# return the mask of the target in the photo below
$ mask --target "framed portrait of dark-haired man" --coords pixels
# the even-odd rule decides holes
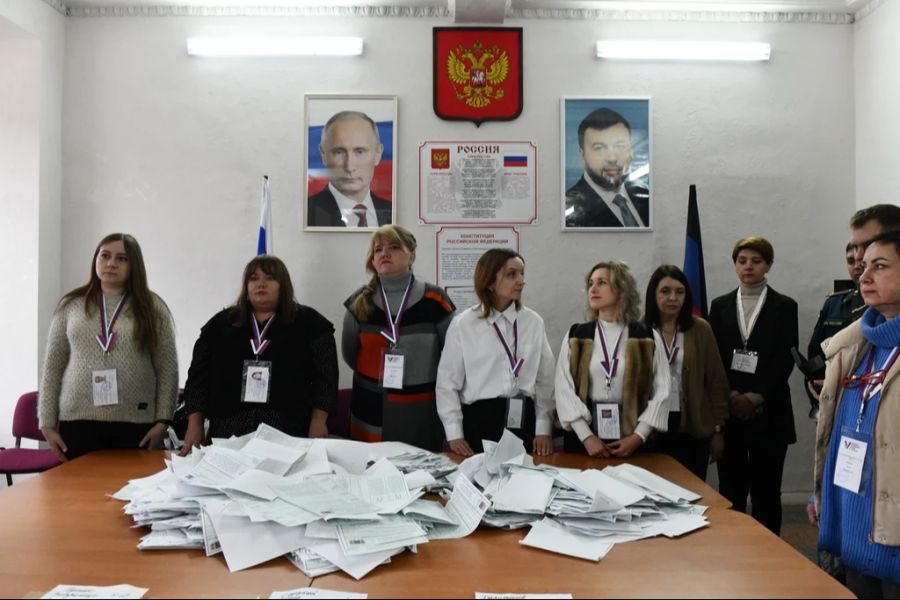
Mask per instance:
[[[303,229],[339,232],[371,232],[381,226],[396,222],[396,163],[394,159],[397,137],[397,95],[339,95],[311,94],[304,97],[304,117],[306,140],[303,162]]]
[[[563,231],[598,231],[649,232],[653,227],[653,211],[651,177],[651,98],[633,98],[563,98],[561,104],[561,227]]]

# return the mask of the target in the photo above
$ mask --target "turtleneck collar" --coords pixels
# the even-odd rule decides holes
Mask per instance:
[[[403,274],[391,277],[385,276],[379,276],[380,283],[386,292],[404,292],[412,276],[412,271],[409,271]]]
[[[767,279],[763,278],[761,281],[755,284],[746,284],[742,282],[740,284],[740,291],[743,297],[751,297],[760,295],[767,285]]]
[[[862,316],[860,324],[861,330],[866,339],[875,346],[891,348],[900,345],[900,319],[896,318],[888,320],[879,312],[874,307],[868,307]]]

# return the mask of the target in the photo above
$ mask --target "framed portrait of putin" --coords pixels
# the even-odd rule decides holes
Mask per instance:
[[[396,172],[394,156],[397,139],[397,95],[339,95],[311,94],[304,97],[304,119],[306,139],[303,161],[302,214],[304,230],[315,230],[339,232],[369,232],[396,221]]]
[[[601,231],[650,232],[653,227],[653,199],[651,181],[651,98],[581,98],[565,97],[561,103],[561,226],[563,231]]]

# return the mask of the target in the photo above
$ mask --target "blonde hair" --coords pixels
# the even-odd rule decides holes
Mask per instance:
[[[411,259],[410,268],[415,257],[415,252],[417,245],[415,236],[403,226],[391,224],[380,227],[372,234],[364,265],[366,273],[370,276],[369,280],[351,305],[351,312],[360,320],[367,320],[375,306],[371,298],[379,284],[379,277],[374,264],[375,247],[378,242],[399,244],[406,253],[410,255]]]
[[[598,269],[604,268],[609,271],[609,286],[618,295],[617,316],[620,322],[627,323],[638,321],[640,317],[640,299],[637,284],[627,264],[621,261],[596,262],[585,274],[585,286],[588,296],[586,303],[586,313],[593,320],[599,319],[599,311],[591,308],[589,302],[589,296],[590,280],[594,272]]]

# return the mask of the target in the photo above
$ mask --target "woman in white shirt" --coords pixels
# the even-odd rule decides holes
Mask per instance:
[[[499,441],[505,427],[522,438],[528,451],[540,455],[552,454],[553,372],[553,356],[545,332],[543,319],[534,311],[523,306],[521,300],[525,282],[523,257],[510,249],[490,249],[478,260],[474,276],[474,285],[480,304],[463,311],[452,322],[448,330],[438,370],[436,389],[438,410],[451,451],[466,456],[483,451],[482,439]]]
[[[556,408],[561,425],[565,431],[565,448],[567,452],[586,452],[592,456],[609,457],[627,457],[634,453],[654,431],[666,431],[668,418],[669,372],[661,341],[656,333],[639,322],[640,302],[636,283],[627,265],[618,261],[596,263],[586,274],[587,306],[591,321],[573,324],[562,344],[556,370]]]

